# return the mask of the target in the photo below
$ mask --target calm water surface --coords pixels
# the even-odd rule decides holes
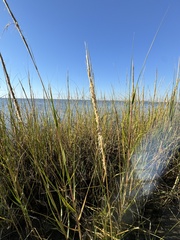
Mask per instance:
[[[59,113],[64,114],[69,106],[74,111],[78,109],[78,111],[85,108],[87,109],[91,109],[92,105],[90,100],[74,100],[58,99],[54,99],[53,101],[55,108]],[[30,99],[17,99],[22,111],[24,108],[24,110],[31,109],[33,105],[37,107],[36,108],[39,112],[46,111],[50,110],[50,101],[45,99],[33,99],[33,101]],[[127,106],[127,102],[121,101],[116,101],[98,100],[97,102],[99,109],[99,110],[104,109],[109,110],[113,108],[111,107],[115,107],[117,110],[121,110]],[[6,113],[8,113],[10,104],[10,102],[8,98],[0,98],[0,111]],[[154,105],[154,107],[158,106],[159,103],[153,103],[146,101],[148,102],[144,102],[144,106],[142,103],[142,107],[144,107],[144,109],[149,109],[147,108],[153,105]]]

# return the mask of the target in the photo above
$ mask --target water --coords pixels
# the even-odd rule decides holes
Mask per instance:
[[[83,109],[84,107],[88,109],[89,108],[91,108],[91,100],[77,100],[57,99],[53,99],[53,102],[56,110],[61,113],[64,114],[67,109],[67,107],[70,107],[70,109],[79,110]],[[45,99],[33,99],[33,101],[32,101],[29,99],[17,99],[18,102],[21,108],[23,109],[25,106],[30,109],[33,102],[33,104],[40,112],[50,110],[50,101]],[[116,101],[112,103],[112,101],[100,100],[98,101],[97,101],[99,109],[104,108],[106,105],[107,109],[110,109],[113,103],[117,108],[125,106],[124,105],[124,102],[118,101]],[[7,113],[8,112],[8,108],[9,102],[7,98],[0,98],[0,111],[6,112]]]
[[[89,112],[93,113],[93,109],[92,105],[91,100],[77,100],[57,99],[52,99],[53,103],[58,119],[62,120],[63,119],[70,113],[72,117],[76,115],[77,114],[88,114]],[[49,119],[53,120],[52,103],[50,100],[44,99],[17,99],[20,109],[21,114],[23,118],[23,121],[26,121],[26,115],[34,114],[33,110],[35,110],[36,118],[38,114],[38,116],[40,119],[43,115]],[[115,108],[119,115],[120,115],[125,105],[125,102],[117,101],[114,102],[110,101],[100,100],[102,101],[97,101],[99,113],[101,117],[105,114],[110,114]],[[0,98],[0,113],[3,113],[3,116],[6,118],[7,126],[9,126],[10,112],[13,112],[15,109],[13,103],[13,101],[10,101],[6,98]]]
[[[88,110],[88,109],[92,109],[92,107],[91,100],[77,100],[57,99],[53,99],[53,101],[56,111],[60,114],[58,115],[64,116],[65,113],[68,107],[75,112],[76,110],[80,111],[84,108]],[[17,99],[17,100],[19,104],[22,111],[25,109],[31,110],[32,104],[35,106],[39,113],[50,111],[50,101],[45,99],[32,99],[34,100],[28,99],[19,99],[21,98]],[[112,108],[116,108],[116,111],[120,114],[122,110],[126,107],[128,107],[128,103],[123,101],[113,101],[103,100],[99,100],[97,101],[98,107],[100,112],[104,110],[108,110],[106,111],[112,110]],[[6,98],[0,98],[0,112],[2,112],[3,111],[6,115],[9,111],[8,108],[10,101]],[[146,101],[140,106],[146,111],[151,107],[155,107],[155,108],[160,104],[158,103],[153,103]]]

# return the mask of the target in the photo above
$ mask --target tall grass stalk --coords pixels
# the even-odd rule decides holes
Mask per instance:
[[[107,176],[107,170],[105,154],[104,149],[104,143],[101,129],[100,118],[99,116],[97,103],[95,91],[94,82],[94,75],[93,73],[91,64],[90,59],[89,53],[86,46],[86,56],[87,72],[89,80],[90,85],[90,89],[91,97],[92,102],[95,116],[97,128],[98,141],[99,147],[102,157],[102,164],[104,172],[103,181],[104,181]]]
[[[17,102],[14,91],[13,90],[9,76],[7,71],[6,68],[4,61],[4,60],[1,53],[0,54],[0,58],[4,72],[7,84],[9,88],[10,95],[12,96],[14,104],[14,108],[15,106],[17,116],[20,122],[22,122],[22,118],[18,102]]]
[[[22,40],[24,44],[31,59],[37,73],[43,88],[43,90],[45,94],[46,97],[48,98],[47,92],[42,78],[39,70],[34,57],[32,52],[24,35],[23,34],[21,29],[19,25],[17,20],[14,15],[6,0],[3,0],[4,3],[6,8],[9,13],[9,14],[11,17],[17,29],[18,33],[19,33]]]
[[[94,82],[94,76],[90,59],[89,53],[87,47],[86,48],[86,56],[87,72],[89,80],[90,87],[91,99],[95,116],[96,124],[97,128],[97,132],[99,149],[101,153],[102,158],[102,162],[103,174],[102,181],[106,183],[105,200],[105,204],[107,204],[108,210],[108,217],[110,233],[111,238],[113,237],[112,232],[113,226],[112,228],[111,211],[110,201],[109,188],[107,172],[107,166],[105,152],[105,146],[103,137],[102,132],[102,127],[100,121],[100,117],[98,112],[98,108],[95,91]]]

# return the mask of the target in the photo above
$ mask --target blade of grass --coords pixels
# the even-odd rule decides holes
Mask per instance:
[[[100,151],[102,156],[102,164],[104,173],[103,178],[103,183],[107,175],[106,159],[105,155],[103,138],[101,130],[100,121],[100,119],[98,111],[97,103],[94,86],[94,77],[91,64],[90,59],[89,53],[87,48],[85,45],[86,49],[86,58],[87,70],[90,86],[91,98],[93,106],[96,122],[98,138],[98,142]]]
[[[10,93],[12,97],[14,104],[14,105],[16,112],[19,122],[23,123],[22,118],[20,110],[19,105],[15,96],[10,80],[5,64],[1,53],[0,54],[0,58],[2,65],[6,80],[7,84],[9,88]]]
[[[20,27],[17,20],[14,15],[9,6],[6,0],[3,0],[4,3],[11,17],[12,18],[15,25],[25,46],[28,52],[34,66],[39,78],[43,88],[43,90],[47,98],[48,98],[48,94],[46,90],[45,86],[40,73],[34,57],[32,52],[27,42],[25,37],[24,36]]]

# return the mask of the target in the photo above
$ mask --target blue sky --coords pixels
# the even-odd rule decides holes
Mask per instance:
[[[135,80],[137,81],[140,72],[145,58],[156,32],[166,12],[167,12],[161,27],[146,63],[145,70],[140,80],[140,85],[145,87],[146,100],[152,95],[156,72],[158,69],[158,95],[162,96],[171,89],[177,67],[180,54],[180,28],[178,27],[180,22],[180,0],[90,0],[57,0],[49,1],[39,0],[35,1],[29,0],[9,0],[8,3],[17,20],[32,51],[46,87],[51,86],[55,98],[59,97],[63,98],[67,96],[67,76],[69,73],[69,82],[72,97],[76,96],[78,91],[79,95],[84,94],[85,99],[89,97],[89,84],[86,71],[85,54],[85,49],[84,42],[87,43],[91,58],[95,79],[96,92],[99,98],[105,94],[107,98],[111,98],[113,90],[118,98],[123,98],[127,95],[128,85],[127,83],[130,76],[130,66],[132,56],[135,67]],[[22,91],[19,82],[20,80],[28,93],[28,73],[30,74],[31,82],[35,97],[42,97],[42,87],[32,64],[31,60],[15,27],[11,18],[8,13],[2,0],[0,2],[0,51],[4,59],[17,97],[23,97]],[[4,75],[0,65],[0,97],[5,96],[7,92]]]

